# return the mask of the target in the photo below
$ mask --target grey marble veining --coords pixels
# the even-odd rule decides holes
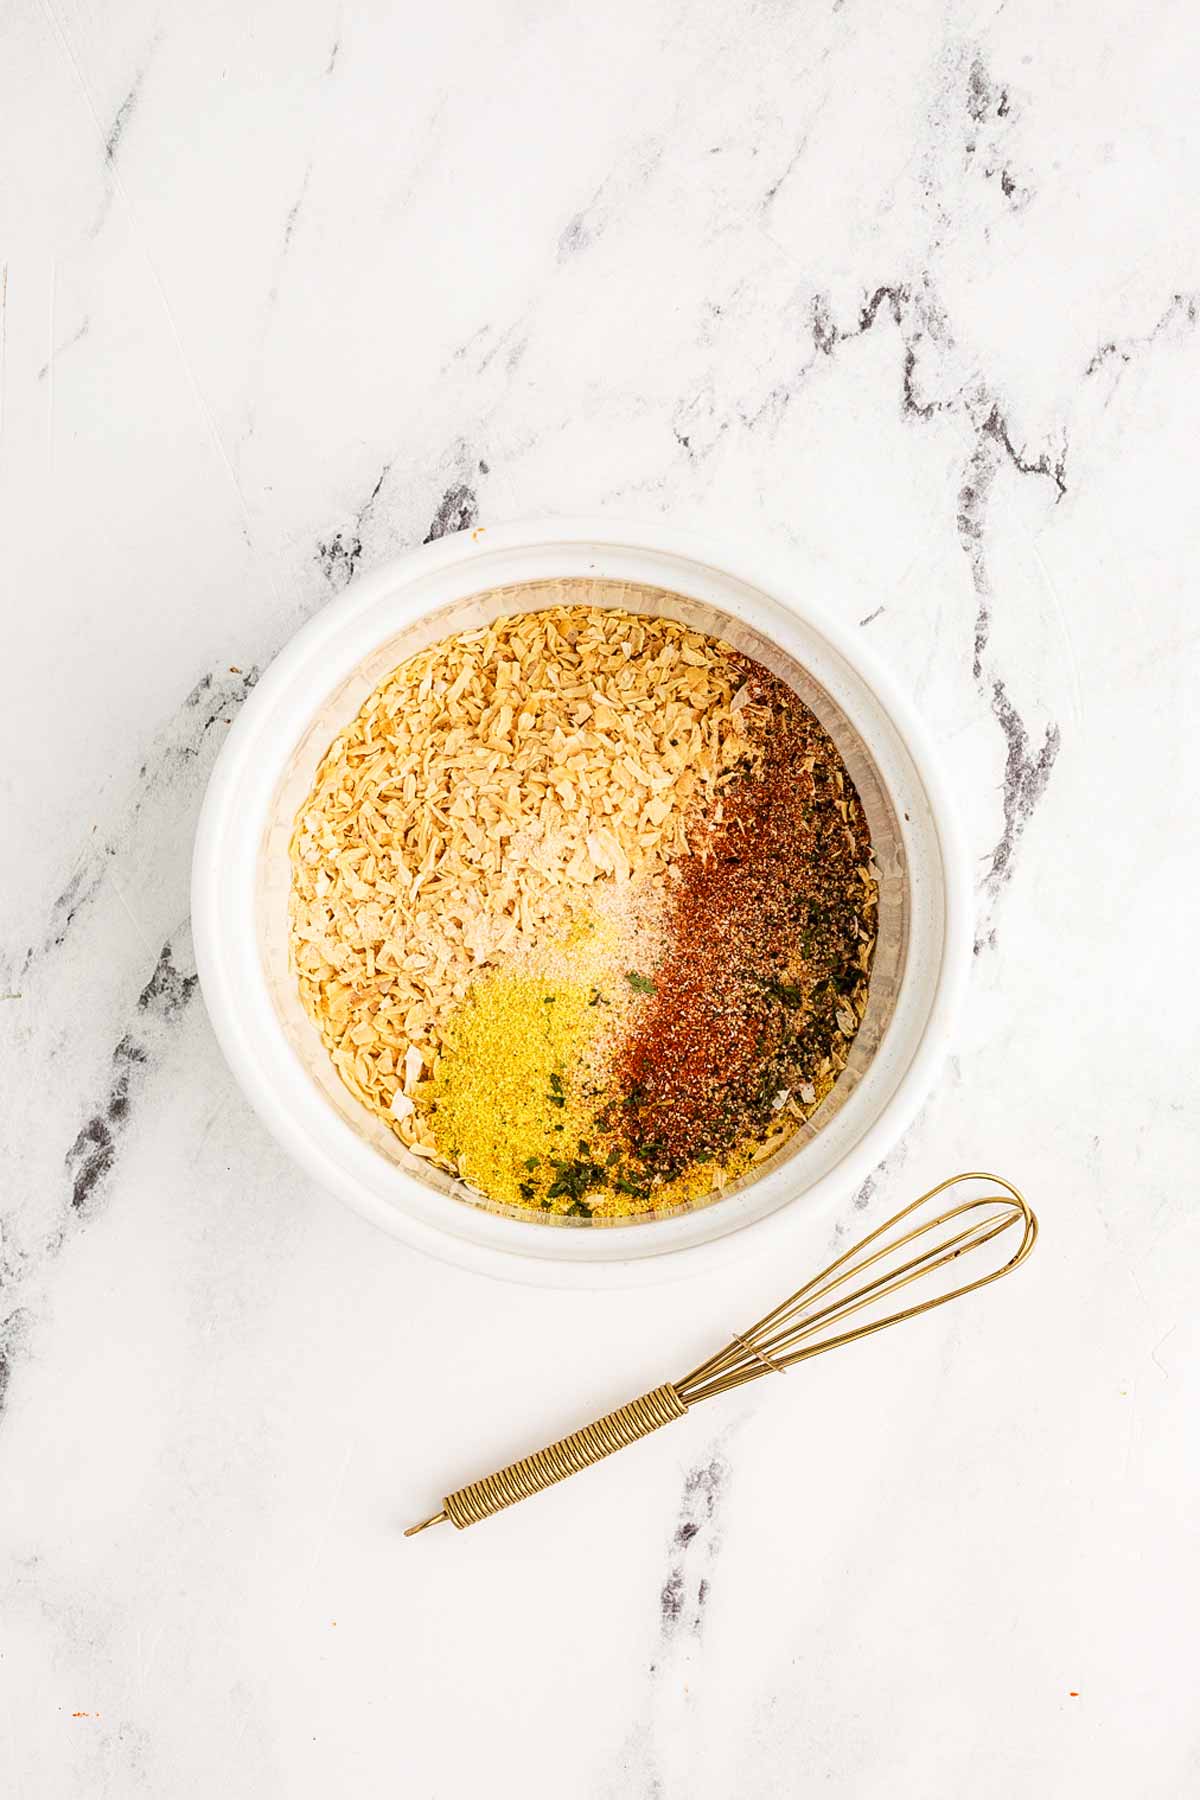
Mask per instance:
[[[4,1192],[0,1231],[0,1768],[14,1797],[532,1793],[694,1800],[742,1796],[1183,1796],[1200,1778],[1190,1671],[1197,1594],[1196,1035],[1190,787],[1197,758],[1195,415],[1200,390],[1197,33],[1180,5],[767,4],[369,8],[310,1],[246,9],[16,0],[0,65],[0,470],[8,651],[0,739],[9,857],[0,902]],[[655,1294],[565,1296],[491,1286],[409,1255],[319,1194],[269,1143],[223,1069],[197,991],[187,922],[190,836],[213,757],[258,673],[304,620],[385,556],[450,532],[522,516],[599,510],[698,525],[790,548],[915,700],[942,750],[974,860],[978,916],[970,1004],[940,1085],[905,1140],[809,1245],[816,1256],[955,1167],[994,1164],[1028,1185],[1045,1229],[1020,1285],[707,1410],[566,1491],[467,1536],[398,1532],[447,1486],[623,1400],[774,1296],[779,1270],[756,1263]]]

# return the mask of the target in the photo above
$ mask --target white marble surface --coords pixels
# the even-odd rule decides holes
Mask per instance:
[[[1194,771],[1197,756],[1198,36],[1186,4],[774,1],[408,4],[9,0],[0,68],[0,443],[4,528],[3,1234],[0,1789],[14,1800],[507,1794],[681,1800],[827,1795],[851,1800],[1193,1795],[1200,1780],[1194,1697],[1198,1445]],[[254,670],[361,568],[459,523],[604,508],[795,544],[828,570],[828,601],[869,635],[921,707],[945,753],[977,861],[979,949],[962,1040],[917,1128],[838,1221],[856,1227],[960,1165],[994,1164],[1028,1185],[1045,1227],[1029,1269],[974,1302],[711,1408],[557,1495],[468,1534],[398,1535],[448,1485],[640,1390],[775,1295],[780,1271],[755,1261],[662,1293],[559,1295],[499,1286],[421,1260],[340,1209],[287,1166],[232,1087],[194,989],[186,918],[189,839],[210,761]]]

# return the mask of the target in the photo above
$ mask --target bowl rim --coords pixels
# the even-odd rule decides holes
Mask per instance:
[[[196,833],[192,869],[192,924],[197,967],[209,1017],[228,1065],[254,1111],[286,1153],[323,1187],[394,1237],[444,1262],[524,1284],[571,1288],[628,1287],[702,1273],[719,1262],[767,1248],[796,1226],[797,1214],[810,1223],[873,1171],[918,1114],[944,1058],[963,999],[973,937],[972,894],[958,821],[934,751],[919,714],[869,647],[807,595],[798,601],[795,560],[784,551],[733,543],[659,522],[627,522],[607,516],[525,520],[460,532],[389,559],[356,580],[291,637],[248,695],[212,769]],[[254,756],[261,753],[260,731],[296,673],[348,626],[391,593],[448,570],[464,570],[496,552],[542,551],[570,545],[660,555],[686,562],[757,591],[825,639],[872,693],[892,724],[921,783],[940,854],[944,913],[942,948],[923,1031],[896,1087],[859,1138],[832,1167],[774,1210],[695,1243],[621,1256],[618,1232],[579,1234],[597,1240],[592,1256],[574,1261],[547,1254],[545,1226],[511,1221],[513,1249],[483,1242],[431,1224],[369,1189],[332,1153],[327,1134],[286,1096],[287,1085],[264,1065],[262,1030],[246,1015],[246,945],[231,942],[222,874],[239,829],[239,789]],[[543,1247],[515,1248],[522,1233],[539,1232]],[[399,1169],[397,1188],[427,1189]]]

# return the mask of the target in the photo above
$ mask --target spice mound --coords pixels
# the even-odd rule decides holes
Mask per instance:
[[[509,616],[433,645],[394,668],[331,746],[296,820],[291,847],[291,954],[302,998],[347,1088],[413,1152],[455,1175],[481,1200],[538,1216],[588,1221],[669,1210],[706,1199],[774,1153],[827,1096],[843,1068],[866,1008],[878,897],[865,811],[831,738],[786,682],[728,645],[669,621],[608,608],[559,606]]]

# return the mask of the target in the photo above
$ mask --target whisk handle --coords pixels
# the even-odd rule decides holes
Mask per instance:
[[[409,1535],[447,1518],[461,1530],[547,1488],[685,1415],[688,1407],[672,1384],[667,1383],[549,1446],[445,1497],[443,1512],[404,1533]]]

